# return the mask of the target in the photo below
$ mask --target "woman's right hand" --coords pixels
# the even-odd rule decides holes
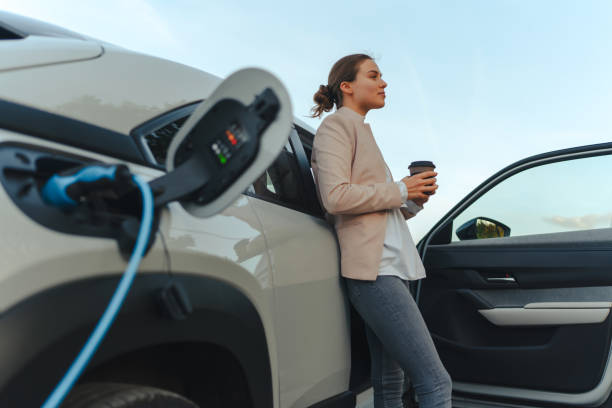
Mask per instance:
[[[410,176],[406,176],[401,181],[407,186],[408,195],[407,199],[410,200],[416,198],[428,198],[429,194],[424,194],[424,192],[430,192],[432,196],[438,188],[435,177],[438,173],[434,171],[426,171]],[[435,178],[428,178],[433,177]]]

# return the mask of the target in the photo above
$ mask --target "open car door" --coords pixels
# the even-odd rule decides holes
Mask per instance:
[[[505,168],[484,182],[443,217],[419,243],[418,247],[427,270],[427,278],[417,283],[417,300],[440,356],[453,381],[453,407],[552,407],[567,406],[596,407],[607,406],[612,386],[612,369],[610,359],[612,284],[612,142],[557,151],[528,158]]]

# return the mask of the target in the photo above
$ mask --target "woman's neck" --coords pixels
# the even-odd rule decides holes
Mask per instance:
[[[369,110],[362,107],[350,100],[344,100],[342,106],[348,108],[365,117],[368,111]]]

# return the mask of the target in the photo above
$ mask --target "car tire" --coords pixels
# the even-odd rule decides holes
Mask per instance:
[[[61,406],[63,408],[170,408],[200,408],[196,404],[178,394],[165,390],[147,386],[115,383],[87,383],[75,387],[68,396]]]

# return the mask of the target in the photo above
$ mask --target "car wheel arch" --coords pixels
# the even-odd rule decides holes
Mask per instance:
[[[101,371],[96,371],[99,367],[108,366],[113,360],[165,347],[175,353],[178,348],[199,345],[210,350],[221,348],[234,357],[244,372],[254,407],[271,406],[273,402],[271,370],[268,347],[262,321],[255,307],[246,295],[234,286],[220,280],[189,274],[176,274],[145,273],[138,275],[119,315],[91,362],[83,378],[99,378]],[[115,275],[78,280],[45,290],[19,302],[0,316],[0,326],[5,334],[0,342],[0,353],[4,362],[0,382],[0,405],[9,407],[16,397],[22,404],[25,394],[39,405],[44,397],[59,380],[91,331],[105,307],[120,276]],[[156,294],[171,280],[182,285],[191,299],[193,311],[185,320],[174,320],[161,316]],[[38,388],[43,396],[35,393]]]

